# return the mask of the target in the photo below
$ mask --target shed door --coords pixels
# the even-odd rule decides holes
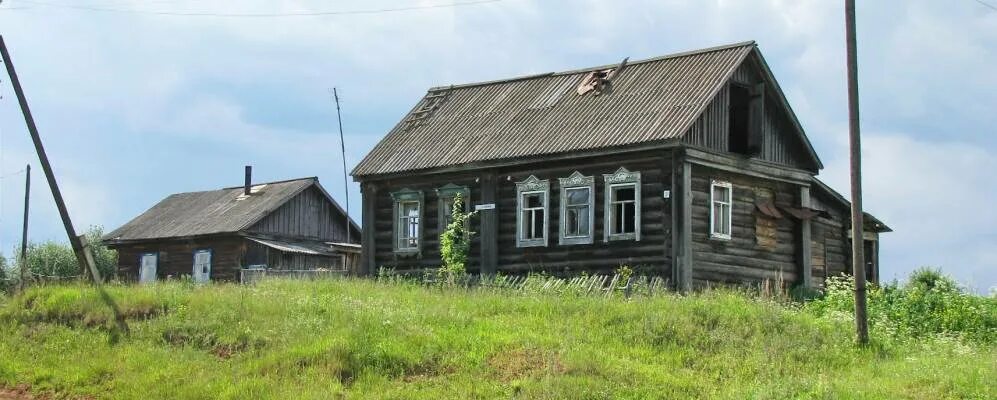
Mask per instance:
[[[210,280],[211,260],[211,256],[212,254],[210,250],[199,250],[194,253],[193,278],[195,282],[206,282]]]
[[[149,253],[147,254],[143,254],[140,261],[139,279],[140,283],[153,282],[156,280],[158,257],[156,253]]]

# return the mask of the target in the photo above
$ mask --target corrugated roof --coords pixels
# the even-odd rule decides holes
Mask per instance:
[[[249,227],[282,205],[291,198],[317,182],[317,178],[312,177],[292,180],[257,184],[256,186],[266,185],[257,192],[240,200],[243,194],[243,186],[208,191],[181,193],[171,195],[121,227],[105,235],[103,240],[112,241],[123,241],[166,238],[238,232]]]
[[[612,93],[595,96],[591,93],[581,96],[575,90],[589,72],[618,67],[610,65],[565,72],[544,74],[482,83],[432,88],[413,109],[353,170],[353,176],[373,175],[541,155],[563,153],[662,141],[681,137],[739,65],[756,48],[753,41],[627,63],[619,75],[612,80]]]

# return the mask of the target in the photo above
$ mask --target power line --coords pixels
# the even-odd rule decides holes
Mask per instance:
[[[26,170],[22,168],[20,170],[3,175],[0,175],[0,180],[8,178],[15,175],[18,175],[25,172]]]
[[[997,6],[992,5],[982,0],[974,0],[978,3],[982,5],[995,11],[997,11]]]
[[[501,2],[505,0],[475,0],[440,4],[361,10],[315,11],[305,11],[278,13],[227,13],[184,11],[162,11],[134,9],[66,4],[27,0],[19,0],[22,3],[57,8],[61,8],[88,11],[120,13],[141,14],[168,16],[206,17],[233,18],[273,18],[351,15],[374,14],[409,11],[434,9],[451,8]]]

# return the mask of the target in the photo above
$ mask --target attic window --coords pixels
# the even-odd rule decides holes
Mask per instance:
[[[764,84],[760,83],[753,86],[749,86],[735,83],[730,85],[730,95],[728,113],[728,151],[745,155],[753,155],[760,152],[762,136],[762,124],[764,116]]]
[[[750,95],[747,87],[735,84],[730,86],[729,127],[729,138],[728,146],[730,152],[745,154],[749,154],[749,109]]]

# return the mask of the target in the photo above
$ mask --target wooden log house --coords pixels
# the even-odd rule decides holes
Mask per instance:
[[[208,191],[173,194],[119,228],[105,235],[102,242],[118,252],[118,275],[122,280],[144,282],[188,276],[197,281],[240,281],[242,269],[290,271],[348,271],[358,266],[360,229],[352,220],[347,221],[344,210],[335,202],[314,177],[256,184],[251,184],[251,169],[247,167],[245,185]],[[347,228],[351,231],[347,241]]]
[[[441,265],[438,236],[448,220],[449,205],[456,192],[468,198],[468,211],[478,211],[471,226],[475,234],[469,268],[471,273],[607,273],[623,265],[670,279],[680,290],[707,283],[744,284],[769,280],[819,286],[825,277],[850,270],[848,201],[815,178],[823,166],[754,41],[573,71],[541,74],[487,82],[433,87],[351,172],[363,193],[362,271],[373,274],[381,266],[409,272]],[[867,263],[874,281],[878,276],[877,240],[890,229],[870,215],[862,234],[870,244]]]

